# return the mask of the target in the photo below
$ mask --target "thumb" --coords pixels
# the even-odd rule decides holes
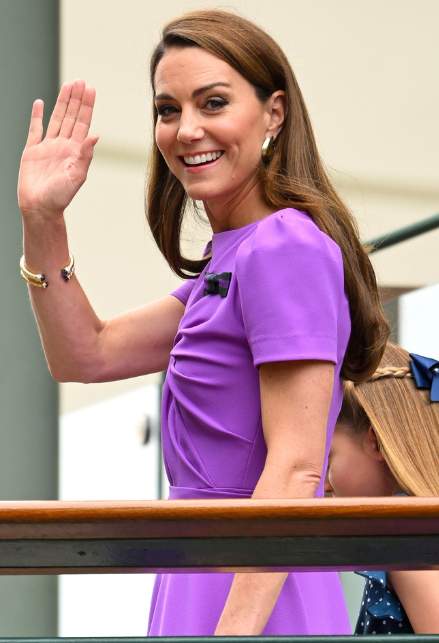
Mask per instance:
[[[80,156],[90,161],[92,159],[93,155],[94,148],[99,140],[99,136],[88,136],[83,142],[80,149]]]

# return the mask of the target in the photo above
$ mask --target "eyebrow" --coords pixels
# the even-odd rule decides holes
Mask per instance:
[[[230,87],[230,84],[225,82],[214,82],[202,87],[197,89],[192,92],[192,98],[195,98],[207,91],[217,86]],[[173,98],[170,94],[162,93],[155,96],[155,101],[162,100],[172,100]]]

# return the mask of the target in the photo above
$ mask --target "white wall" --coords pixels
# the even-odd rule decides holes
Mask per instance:
[[[60,486],[60,500],[137,500],[157,498],[158,457],[158,432],[159,402],[158,387],[149,385],[63,415],[60,424],[59,474]],[[154,576],[150,574],[108,574],[88,575],[61,575],[59,579],[58,622],[58,635],[79,637],[108,636],[142,636],[146,634],[148,615]],[[148,414],[150,419],[151,437],[148,443],[144,445],[145,427]]]

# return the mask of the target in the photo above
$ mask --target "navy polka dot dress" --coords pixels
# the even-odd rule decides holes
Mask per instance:
[[[361,635],[406,634],[414,632],[406,613],[396,594],[388,585],[387,572],[378,571],[368,572],[356,572],[366,579],[361,608],[355,631],[355,635]]]

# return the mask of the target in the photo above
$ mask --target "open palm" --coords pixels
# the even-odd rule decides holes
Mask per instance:
[[[23,214],[39,213],[43,215],[50,215],[62,213],[86,179],[93,153],[93,148],[99,138],[88,135],[95,101],[95,90],[85,85],[84,81],[79,80],[61,87],[45,136],[43,137],[43,117],[44,105],[42,100],[36,100],[33,105],[28,137],[21,161],[18,182],[18,198],[19,206]]]

